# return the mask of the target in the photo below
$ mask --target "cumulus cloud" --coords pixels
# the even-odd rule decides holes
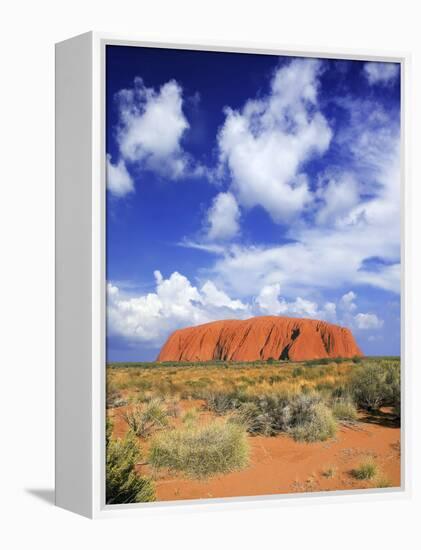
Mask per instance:
[[[295,300],[288,301],[281,296],[281,284],[266,285],[262,288],[255,301],[256,306],[255,313],[271,315],[283,315],[295,317],[305,317],[325,320],[332,322],[337,322],[342,325],[358,329],[365,330],[380,329],[383,325],[383,321],[375,313],[356,313],[357,305],[355,302],[357,296],[352,290],[345,294],[339,299],[337,304],[334,302],[326,302],[322,304],[298,296]]]
[[[355,317],[355,321],[357,328],[363,330],[378,329],[383,326],[383,320],[379,319],[376,314],[370,313],[358,313]]]
[[[237,318],[246,317],[250,314],[248,306],[239,300],[233,300],[210,281],[205,282],[201,288],[197,288],[184,276],[177,272],[173,272],[169,278],[165,279],[159,271],[155,271],[155,291],[141,295],[128,295],[111,283],[108,284],[108,330],[111,335],[117,335],[133,342],[143,343],[153,347],[161,344],[173,330],[186,326],[200,324],[214,320],[233,317]]]
[[[387,85],[394,81],[398,76],[400,72],[400,67],[398,63],[382,62],[367,62],[364,66],[364,72],[367,79],[370,84],[376,84]]]
[[[124,161],[120,159],[117,164],[112,164],[110,155],[107,155],[107,163],[106,167],[107,171],[107,187],[112,194],[117,197],[121,197],[134,191],[134,186],[133,181],[125,165]]]
[[[315,214],[315,222],[320,225],[334,224],[340,224],[344,216],[349,215],[352,209],[358,205],[360,197],[359,193],[358,184],[353,175],[345,173],[340,175],[339,178],[329,177],[322,184],[316,193],[316,196],[319,200],[319,204]]]
[[[212,240],[222,240],[231,239],[239,233],[239,225],[240,211],[238,205],[234,196],[228,192],[224,193],[220,192],[214,199],[212,204],[207,213],[207,239]]]
[[[218,136],[218,142],[221,165],[227,169],[232,181],[231,189],[241,205],[247,208],[262,206],[276,222],[287,222],[299,214],[312,199],[304,164],[314,155],[322,155],[328,148],[332,134],[326,119],[320,111],[318,105],[317,94],[322,63],[313,59],[297,59],[278,69],[272,79],[270,93],[263,99],[249,99],[241,110],[226,108],[226,118]]]
[[[119,112],[119,122],[117,138],[121,155],[127,161],[140,164],[157,171],[163,172],[176,179],[182,175],[185,170],[188,161],[180,143],[184,132],[190,127],[182,109],[183,102],[181,86],[174,80],[167,82],[157,91],[145,86],[141,78],[135,78],[133,88],[121,90],[117,95],[117,100]]]
[[[234,245],[225,247],[210,269],[210,276],[231,292],[245,296],[266,285],[280,283],[285,297],[303,296],[311,289],[334,289],[349,285],[369,285],[398,293],[400,289],[400,156],[399,113],[392,110],[387,113],[375,104],[365,101],[361,102],[347,99],[342,102],[342,106],[350,116],[349,123],[336,139],[348,161],[347,171],[323,177],[317,190],[313,209],[307,210],[306,217],[301,216],[300,223],[290,225],[285,243],[277,245]],[[375,272],[367,268],[366,259],[379,256],[384,262]]]
[[[116,95],[116,102],[118,110],[118,123],[116,129],[116,137],[119,150],[119,158],[116,165],[108,164],[108,187],[117,196],[123,196],[134,189],[133,181],[128,172],[131,168],[138,174],[145,170],[150,170],[172,180],[176,180],[182,177],[200,176],[205,173],[204,167],[194,161],[190,154],[185,151],[182,144],[183,137],[190,127],[189,123],[183,111],[183,91],[178,81],[172,80],[165,83],[157,90],[146,86],[140,77],[136,77],[132,88],[120,90]]]
[[[340,300],[340,307],[347,312],[351,312],[355,310],[356,308],[355,299],[357,298],[356,294],[352,291],[349,291],[349,292],[343,295]]]
[[[248,306],[244,304],[239,300],[234,300],[230,299],[228,295],[224,292],[218,289],[213,282],[207,280],[201,288],[201,301],[204,306],[209,306],[219,308],[228,308],[231,310],[244,311],[248,311]]]
[[[336,304],[332,302],[327,302],[321,307],[314,301],[303,298],[299,296],[293,300],[289,301],[281,297],[281,285],[277,283],[271,285],[267,285],[262,288],[255,301],[259,313],[271,315],[283,315],[297,317],[304,317],[322,319],[332,321],[336,320]]]
[[[293,301],[288,302],[283,298],[280,297],[280,284],[272,284],[263,287],[256,299],[256,303],[260,311],[265,314],[274,315],[285,315],[309,317],[314,318],[321,315],[315,302],[298,297]]]
[[[341,324],[354,329],[373,330],[382,328],[383,322],[375,313],[356,312],[356,295],[352,290],[341,297],[337,303],[331,301],[322,303],[300,296],[288,300],[281,296],[281,285],[276,283],[262,287],[258,293],[247,300],[234,299],[209,279],[202,284],[195,287],[186,276],[174,271],[168,278],[164,278],[160,271],[154,271],[155,287],[154,291],[144,294],[134,294],[126,292],[113,283],[107,283],[107,304],[108,332],[110,336],[117,336],[135,344],[141,344],[148,347],[158,347],[162,345],[171,332],[182,327],[196,325],[216,320],[233,318],[242,319],[257,315],[276,315],[320,319]]]

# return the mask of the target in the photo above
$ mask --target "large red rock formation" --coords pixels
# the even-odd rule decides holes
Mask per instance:
[[[340,326],[317,320],[269,316],[252,318],[247,320],[223,320],[177,330],[172,333],[160,351],[157,361],[206,361],[215,360],[248,361],[274,359],[287,359],[295,361],[326,358],[363,356],[355,341],[351,331]]]

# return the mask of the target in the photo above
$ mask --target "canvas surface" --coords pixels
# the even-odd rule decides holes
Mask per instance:
[[[248,496],[400,486],[400,64],[327,59],[118,46],[106,46],[107,262],[107,496],[108,504]]]

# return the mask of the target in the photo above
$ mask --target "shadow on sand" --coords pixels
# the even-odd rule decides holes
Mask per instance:
[[[396,416],[393,412],[386,410],[380,410],[376,411],[368,411],[362,419],[361,417],[361,421],[371,424],[375,424],[381,426],[392,428],[400,428],[400,418]]]

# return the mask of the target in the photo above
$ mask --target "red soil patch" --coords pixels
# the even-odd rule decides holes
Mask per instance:
[[[213,478],[207,481],[196,481],[172,474],[158,474],[155,479],[156,499],[160,501],[280,494],[286,493],[343,490],[369,488],[376,487],[375,481],[361,481],[353,478],[350,472],[368,457],[373,457],[383,476],[389,480],[391,486],[400,487],[400,429],[394,425],[389,411],[385,410],[376,416],[362,416],[361,421],[353,425],[341,427],[338,431],[336,438],[325,442],[311,443],[300,443],[285,435],[274,437],[249,437],[251,450],[250,457],[250,465],[244,470]],[[119,414],[124,408],[112,410],[114,421],[114,436],[121,437],[127,430],[127,425]],[[151,475],[150,467],[144,463],[137,466],[137,471],[143,475]],[[202,401],[183,401],[183,409],[202,406]],[[325,477],[329,469],[334,469],[334,477]],[[141,441],[142,449],[147,453],[147,441]],[[211,417],[210,413],[201,414],[203,421]]]

